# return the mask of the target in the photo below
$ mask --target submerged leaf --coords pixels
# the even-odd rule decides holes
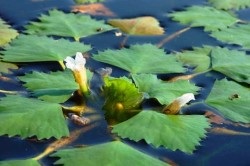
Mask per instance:
[[[50,138],[52,137],[59,138],[70,135],[62,112],[60,104],[49,103],[35,99],[30,98],[26,98],[18,95],[10,95],[6,97],[0,99],[0,135],[6,134],[10,136],[14,136],[18,135],[22,138],[25,138],[35,136],[39,139]]]
[[[74,6],[73,7],[72,11],[74,12],[87,13],[93,15],[98,15],[111,16],[115,16],[115,14],[107,8],[104,4],[100,3],[93,3],[91,4],[78,5]]]
[[[3,166],[21,166],[19,165],[28,166],[40,166],[40,164],[37,160],[31,159],[27,159],[23,160],[14,160],[0,161],[0,165]]]
[[[158,20],[157,21],[154,17],[146,16],[144,17],[140,17],[129,19],[112,19],[108,20],[108,23],[115,27],[117,27],[122,31],[128,34],[135,35],[160,35],[164,33],[164,31],[162,27],[160,27]]]
[[[137,87],[139,88],[140,92],[144,92],[146,97],[149,98],[156,98],[161,104],[165,104],[168,105],[178,97],[186,93],[197,93],[195,92],[199,90],[199,87],[197,87],[193,84],[186,80],[181,80],[174,82],[165,82],[159,79],[158,79],[156,75],[148,74],[141,74],[137,75],[132,75],[134,81]]]
[[[185,70],[180,62],[177,62],[176,57],[172,55],[166,55],[166,54],[163,49],[160,49],[155,46],[151,44],[144,44],[142,45],[133,45],[129,48],[124,48],[120,50],[107,50],[103,52],[100,52],[92,58],[96,59],[95,60],[113,65],[119,67],[132,73],[180,73],[185,72]]]
[[[205,137],[206,132],[205,128],[209,128],[210,125],[205,116],[199,115],[167,115],[155,112],[156,111],[142,111],[137,115],[126,121],[119,124],[115,125],[112,131],[113,133],[117,133],[120,137],[124,138],[128,138],[135,141],[139,141],[143,139],[149,144],[151,144],[157,147],[163,146],[174,151],[178,149],[184,152],[188,153],[192,153],[195,149],[195,147],[199,145],[200,140]]]
[[[249,34],[250,28],[250,24],[239,24],[223,30],[219,31],[212,32],[211,36],[212,36],[221,41],[224,42],[231,44],[236,44],[241,46],[246,49],[250,49],[250,38]]]
[[[218,10],[212,7],[204,6],[191,6],[186,9],[186,11],[183,11],[175,12],[168,15],[174,19],[172,20],[178,21],[183,24],[191,25],[191,27],[204,27],[205,31],[216,31],[220,29],[224,29],[235,24],[238,20],[237,18],[231,15],[227,12],[226,11]]]
[[[250,113],[249,109],[250,95],[250,89],[236,83],[232,81],[227,81],[226,79],[222,79],[224,80],[216,81],[208,97],[205,102],[210,106],[211,106],[217,109],[219,113],[223,115],[226,118],[236,122],[250,123]]]
[[[107,25],[102,21],[98,21],[93,19],[89,16],[88,15],[76,14],[72,13],[66,14],[60,11],[56,10],[52,10],[50,11],[49,12],[49,16],[47,15],[43,15],[39,18],[40,22],[31,22],[31,24],[26,26],[26,32],[30,34],[49,35],[54,35],[66,37],[73,37],[77,42],[81,37],[85,37],[90,35],[97,34],[101,32],[113,29],[111,26]],[[98,29],[102,29],[101,31]]]
[[[18,32],[15,30],[10,28],[10,26],[6,24],[7,23],[0,18],[0,47],[5,45],[10,42],[10,41],[18,36]]]
[[[238,9],[236,10],[240,9],[250,7],[250,0],[209,0],[209,1],[215,8],[220,9],[226,9],[224,10],[233,9]]]
[[[102,2],[105,0],[74,0],[77,4],[86,3],[91,3]]]
[[[19,79],[24,82],[27,82],[23,85],[29,90],[33,90],[35,96],[46,101],[61,103],[65,102],[71,96],[74,91],[78,89],[78,85],[76,83],[72,74],[69,70],[65,70],[67,71],[60,71],[48,73],[34,72],[30,74],[26,74],[25,76],[20,76]]]
[[[16,64],[8,63],[0,61],[0,76],[2,72],[3,73],[10,73],[10,70],[8,69],[18,69],[18,66],[14,65]]]
[[[239,82],[244,82],[250,84],[250,58],[246,53],[242,51],[232,50],[225,48],[215,47],[217,48],[212,49],[211,55],[212,63],[212,69],[216,71],[220,72],[233,79]]]
[[[70,42],[64,39],[55,40],[51,38],[45,37],[46,36],[41,37],[30,35],[21,35],[16,39],[12,41],[11,46],[9,46],[5,47],[5,50],[0,52],[1,53],[3,54],[3,59],[4,61],[15,62],[28,62],[49,61],[63,61],[67,56],[71,56],[75,55],[76,52],[86,52],[90,50],[92,48],[88,45],[85,45],[78,42]]]
[[[60,157],[60,159],[53,164],[62,164],[66,166],[77,166],[82,165],[83,162],[85,164],[83,165],[93,166],[100,165],[100,161],[102,166],[129,166],[127,165],[136,166],[143,166],[147,165],[162,166],[167,166],[169,165],[161,161],[143,153],[123,143],[118,141],[114,141],[114,142],[105,143],[88,147],[73,149],[69,149],[61,150],[52,155],[54,157]]]
[[[104,87],[103,87],[105,99],[105,103],[103,107],[105,111],[105,116],[109,123],[115,123],[123,121],[138,113],[139,112],[134,110],[139,106],[139,104],[142,102],[143,96],[131,81],[128,80],[123,78],[111,78],[105,77],[104,80]]]

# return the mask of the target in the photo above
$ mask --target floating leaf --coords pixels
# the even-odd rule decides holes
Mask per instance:
[[[3,73],[10,73],[9,69],[19,69],[17,68],[19,67],[14,64],[3,62],[0,61],[0,76],[2,72]]]
[[[231,15],[227,12],[226,11],[218,10],[212,7],[204,6],[191,6],[186,9],[186,11],[183,11],[175,12],[168,15],[174,19],[172,20],[178,21],[183,24],[187,24],[191,26],[192,27],[204,27],[205,31],[216,31],[219,29],[224,29],[235,24],[238,20],[237,18]]]
[[[77,4],[86,3],[93,3],[102,2],[105,0],[74,0]]]
[[[77,42],[82,37],[84,37],[95,34],[105,31],[113,29],[111,26],[107,25],[102,21],[98,21],[93,19],[89,16],[88,15],[76,14],[72,13],[66,14],[60,11],[56,10],[52,10],[50,11],[49,12],[49,16],[47,15],[43,15],[39,18],[40,22],[31,22],[31,24],[26,26],[27,31],[26,32],[30,34],[49,35],[54,35],[66,37],[73,37]]]
[[[107,8],[104,4],[100,3],[93,3],[95,4],[91,3],[93,4],[89,4],[79,5],[73,6],[73,7],[72,11],[74,12],[87,13],[93,15],[98,15],[111,16],[115,16],[115,14]]]
[[[234,26],[233,26],[229,28],[221,30],[221,31],[212,32],[211,36],[212,36],[221,41],[224,42],[231,44],[237,44],[241,46],[246,49],[250,49],[250,38],[249,34],[250,28],[250,24],[239,24]]]
[[[217,48],[212,49],[211,55],[212,61],[212,69],[216,71],[218,71],[235,80],[239,82],[245,82],[249,84],[250,84],[250,57],[246,55],[246,53],[242,51],[233,50],[229,50],[226,48],[221,48],[217,47]]]
[[[216,0],[209,0],[209,1],[215,8],[220,9],[226,9],[224,10],[233,9],[238,9],[236,10],[240,9],[250,7],[250,0],[218,0],[220,1]]]
[[[23,138],[35,136],[39,139],[50,138],[52,137],[59,138],[70,135],[60,106],[61,105],[53,103],[49,103],[35,99],[30,98],[26,98],[18,95],[10,95],[0,99],[0,135],[8,134],[9,136],[13,136],[18,135]]]
[[[4,61],[15,62],[28,62],[49,61],[63,61],[67,56],[71,56],[75,55],[76,52],[85,52],[90,50],[92,48],[88,45],[85,45],[78,42],[70,42],[64,39],[55,40],[51,38],[45,37],[46,36],[41,37],[30,35],[21,35],[16,39],[12,41],[11,46],[9,46],[5,47],[5,50],[0,52],[4,55],[3,58]]]
[[[222,127],[224,128],[220,127],[215,127],[213,128],[212,128],[210,132],[218,134],[233,135],[239,135],[250,136],[250,133],[238,131],[229,129]]]
[[[105,116],[107,120],[111,123],[115,123],[120,122],[126,120],[137,113],[138,113],[138,111],[134,111],[139,105],[142,102],[143,96],[135,86],[132,82],[127,79],[121,78],[111,78],[105,77],[104,80],[105,85],[104,86],[105,103],[103,108],[105,111]]]
[[[27,75],[19,77],[20,81],[27,82],[23,85],[29,90],[33,90],[35,96],[46,101],[61,103],[66,101],[71,96],[74,91],[78,89],[78,87],[77,83],[76,83],[72,73],[68,70],[64,71],[60,71],[48,73],[34,72],[30,74],[25,74]]]
[[[23,160],[14,160],[0,161],[0,165],[3,166],[21,166],[19,165],[28,166],[40,166],[39,162],[37,160],[31,159],[27,159]]]
[[[138,114],[130,119],[114,126],[112,132],[117,133],[120,137],[124,138],[128,138],[135,141],[139,141],[143,139],[149,144],[151,144],[157,147],[163,146],[174,151],[178,149],[184,152],[188,153],[192,153],[195,149],[195,147],[199,145],[200,140],[205,137],[206,132],[205,128],[209,128],[210,125],[205,116],[201,115],[167,115],[155,112],[156,111],[143,111]]]
[[[164,33],[164,31],[162,27],[160,27],[158,20],[153,17],[147,16],[143,16],[145,17],[140,17],[129,19],[112,19],[108,20],[108,23],[115,27],[117,27],[122,31],[128,34],[135,35],[160,35]]]
[[[124,48],[120,50],[107,50],[103,52],[100,52],[92,58],[96,59],[95,60],[113,65],[119,67],[132,73],[180,73],[185,72],[185,70],[182,66],[182,64],[176,61],[176,57],[172,55],[166,55],[166,54],[163,49],[160,49],[155,46],[151,44],[145,44],[141,45],[133,45],[129,48]]]
[[[213,87],[211,92],[205,102],[209,105],[217,109],[219,112],[221,114],[226,118],[236,122],[250,123],[250,113],[249,108],[250,96],[250,92],[249,88],[244,87],[232,81],[227,81],[226,79],[222,79],[224,80],[216,81]]]
[[[0,47],[5,45],[10,42],[10,41],[18,36],[18,32],[15,30],[10,28],[10,26],[6,24],[7,23],[0,18]]]
[[[159,160],[145,154],[123,143],[118,141],[113,141],[115,142],[106,143],[92,146],[88,147],[73,149],[69,149],[61,150],[52,155],[54,157],[60,157],[60,159],[54,164],[62,164],[66,166],[75,166],[82,165],[83,162],[85,164],[83,165],[93,166],[100,165],[100,161],[102,166],[126,166],[130,165],[139,166],[151,165],[158,166],[165,166],[169,165]]]
[[[194,47],[193,50],[189,51],[184,51],[180,53],[175,54],[178,60],[191,67],[195,67],[194,72],[202,72],[207,70],[210,66],[210,58],[208,55],[210,54],[212,47],[208,46],[203,46],[205,47]]]
[[[137,87],[139,88],[140,92],[144,92],[146,97],[151,98],[156,98],[161,104],[165,104],[168,105],[178,97],[186,93],[196,93],[199,89],[198,87],[186,80],[181,80],[173,82],[165,82],[159,79],[158,79],[156,75],[148,74],[142,74],[138,75],[132,75],[134,81]]]

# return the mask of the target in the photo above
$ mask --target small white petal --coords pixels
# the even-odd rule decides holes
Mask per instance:
[[[85,66],[86,62],[86,60],[83,56],[81,52],[77,52],[76,54],[75,61],[76,65]]]
[[[180,105],[180,107],[184,106],[185,104],[192,100],[195,100],[194,94],[192,93],[187,93],[185,94],[184,94],[181,96],[175,99],[177,102],[178,100],[178,102]]]
[[[75,60],[71,57],[67,56],[69,57],[66,57],[65,62],[66,62],[65,66],[66,64],[66,67],[72,70],[76,69],[75,68]]]

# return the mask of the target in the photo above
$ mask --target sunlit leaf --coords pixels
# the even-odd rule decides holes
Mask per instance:
[[[103,108],[105,111],[105,116],[109,123],[115,123],[120,122],[126,120],[137,113],[139,112],[134,110],[139,106],[139,104],[142,102],[143,96],[135,86],[132,82],[127,79],[123,78],[110,78],[106,77],[105,79],[104,77],[104,84],[103,91],[104,89],[105,102]]]
[[[194,67],[194,72],[202,72],[207,70],[210,66],[210,58],[208,55],[210,54],[212,47],[208,46],[203,46],[205,47],[194,47],[193,50],[189,51],[188,50],[175,54],[178,60],[182,62],[190,67]]]
[[[89,16],[88,15],[76,14],[72,13],[66,14],[60,11],[56,10],[51,10],[50,12],[49,10],[49,15],[43,15],[39,18],[40,22],[31,22],[31,24],[26,26],[27,31],[26,32],[30,34],[49,35],[54,35],[68,37],[73,37],[77,42],[82,37],[84,37],[95,34],[105,31],[113,29],[111,26],[107,25],[102,21],[98,21],[93,19]]]
[[[212,61],[212,69],[216,71],[218,71],[235,80],[239,82],[245,82],[250,84],[250,58],[246,53],[242,51],[233,50],[229,50],[226,48],[222,48],[219,47],[212,49],[211,55]]]
[[[250,29],[250,24],[239,24],[234,26],[233,26],[229,28],[221,30],[221,31],[212,32],[212,34],[211,35],[217,39],[223,42],[231,44],[236,44],[241,46],[246,49],[250,49],[250,37],[249,33]]]
[[[211,92],[205,102],[210,106],[216,108],[219,112],[221,114],[226,118],[236,122],[250,123],[250,113],[249,109],[250,95],[250,89],[236,83],[232,81],[227,81],[226,79],[222,79],[224,80],[216,81],[213,87]]]
[[[76,52],[85,52],[90,50],[92,48],[88,45],[85,45],[78,42],[70,42],[64,39],[55,40],[51,38],[45,37],[46,36],[41,37],[30,35],[20,35],[17,39],[13,40],[13,41],[10,46],[5,47],[5,50],[0,52],[3,54],[3,59],[4,61],[15,62],[28,62],[49,61],[60,61],[64,60],[67,56],[74,56]]]
[[[118,141],[114,141],[114,142],[105,143],[88,147],[81,148],[69,149],[61,150],[52,155],[54,157],[60,157],[60,159],[54,163],[57,165],[58,164],[62,164],[65,166],[78,166],[83,164],[84,162],[84,165],[93,166],[99,165],[106,166],[129,166],[127,165],[140,166],[150,165],[159,166],[165,166],[169,165],[159,160],[145,154],[123,143]]]
[[[10,95],[0,99],[0,135],[6,134],[10,136],[14,136],[18,135],[22,138],[25,138],[35,136],[39,139],[50,138],[52,137],[59,138],[70,135],[62,112],[61,107],[59,104],[50,103],[31,98],[27,98],[17,95]]]
[[[233,9],[238,9],[236,10],[240,9],[250,7],[250,0],[209,0],[209,1],[215,8],[220,9],[226,9],[224,10]]]
[[[159,79],[158,79],[156,75],[148,74],[142,74],[138,75],[132,75],[134,81],[140,92],[144,92],[145,93],[145,97],[150,98],[155,98],[162,104],[169,104],[178,97],[186,93],[196,93],[199,89],[199,87],[197,87],[193,84],[186,80],[181,80],[173,82],[165,82]]]
[[[186,25],[190,25],[192,27],[204,27],[205,32],[206,31],[215,31],[219,29],[224,29],[236,23],[238,20],[237,18],[229,14],[228,12],[216,9],[212,7],[204,6],[192,6],[187,8],[186,7],[186,11],[180,11],[169,14],[170,17],[174,20]]]
[[[66,101],[71,96],[74,91],[78,89],[78,87],[77,83],[76,83],[72,73],[68,70],[64,71],[60,71],[48,73],[35,72],[18,77],[21,81],[25,82],[24,86],[29,90],[33,91],[35,96],[36,96],[41,99],[52,102],[56,102],[61,103]]]
[[[28,166],[40,166],[40,163],[37,161],[33,159],[27,159],[23,160],[14,160],[0,161],[0,165],[3,166],[21,166],[19,165]]]
[[[128,34],[135,35],[160,35],[164,33],[164,29],[161,27],[160,26],[158,20],[153,17],[147,16],[143,16],[145,17],[140,17],[129,19],[112,19],[108,20],[108,23],[113,26],[116,27],[117,27],[122,31]]]
[[[115,16],[115,14],[103,4],[101,3],[91,3],[93,4],[89,4],[79,5],[73,6],[73,7],[72,11],[74,12],[87,13],[91,15],[98,15],[111,16]]]
[[[163,49],[160,49],[155,46],[151,44],[145,44],[141,45],[133,45],[129,48],[124,48],[120,50],[109,50],[109,49],[103,52],[100,52],[92,58],[96,59],[95,60],[113,65],[119,67],[132,73],[180,73],[185,72],[185,70],[180,62],[177,62],[176,57],[172,55],[166,55],[166,54]]]
[[[16,30],[12,29],[11,28],[7,23],[0,18],[0,47],[6,45],[8,43],[18,35],[18,32]]]
[[[205,128],[209,128],[210,125],[207,119],[202,115],[167,115],[147,110],[149,111],[143,111],[138,114],[130,119],[114,126],[112,132],[117,133],[120,137],[124,138],[128,138],[135,141],[139,141],[143,139],[149,144],[151,144],[156,147],[163,146],[174,151],[178,149],[184,152],[189,153],[193,153],[196,146],[200,145],[200,140],[205,137],[206,132]]]
[[[10,73],[10,69],[18,69],[18,65],[17,67],[15,64],[3,62],[0,61],[0,76],[2,72],[3,73]]]

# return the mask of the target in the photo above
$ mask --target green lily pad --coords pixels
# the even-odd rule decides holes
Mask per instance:
[[[20,35],[17,39],[13,40],[13,41],[10,46],[5,47],[5,50],[0,52],[3,56],[3,60],[5,61],[12,62],[29,62],[50,61],[62,61],[68,56],[73,56],[78,52],[86,52],[90,50],[92,48],[88,45],[85,45],[81,43],[77,42],[71,42],[64,39],[55,40],[51,38],[44,36],[41,37],[32,35]]]
[[[2,72],[3,73],[10,73],[10,69],[18,69],[18,66],[14,65],[16,64],[8,63],[0,61],[0,76]]]
[[[220,9],[228,10],[231,9],[235,9],[237,10],[245,8],[250,7],[250,0],[209,0],[209,1],[215,8]]]
[[[205,116],[201,115],[167,115],[147,110],[149,111],[143,111],[138,114],[130,119],[114,126],[112,132],[113,133],[117,133],[120,137],[124,138],[128,138],[135,141],[139,141],[143,139],[149,144],[151,144],[156,147],[163,146],[174,151],[178,149],[186,153],[193,153],[196,146],[200,145],[201,139],[205,137],[206,129],[210,127],[209,123]]]
[[[211,33],[211,36],[215,37],[216,39],[226,43],[232,44],[236,44],[241,46],[246,49],[250,49],[250,38],[249,34],[250,28],[250,24],[237,24],[237,25],[230,27],[226,29],[224,29],[220,31],[216,31]]]
[[[34,72],[30,74],[26,74],[25,76],[20,76],[19,78],[21,81],[26,82],[24,85],[27,89],[33,91],[34,95],[38,97],[40,99],[51,102],[62,103],[69,99],[73,92],[78,89],[78,84],[76,83],[72,73],[68,70],[64,71],[60,71],[48,73]]]
[[[83,164],[84,162],[84,165],[93,166],[100,165],[100,161],[102,166],[129,166],[127,165],[140,166],[150,165],[159,166],[167,166],[169,165],[159,160],[145,154],[123,143],[118,141],[114,141],[114,142],[105,143],[88,147],[60,150],[51,156],[56,157],[60,157],[60,159],[54,163],[57,165],[58,164],[62,164],[65,166],[78,166]]]
[[[224,29],[235,24],[238,20],[238,19],[227,12],[225,11],[219,10],[215,8],[207,6],[192,6],[187,8],[186,7],[186,11],[180,11],[169,14],[170,17],[174,20],[186,25],[190,25],[192,27],[204,27],[205,32],[206,31],[216,31],[220,29]]]
[[[7,23],[0,18],[0,47],[5,45],[9,43],[10,41],[18,36],[18,32],[16,30],[12,29],[11,28]]]
[[[14,160],[0,161],[0,165],[3,166],[21,166],[19,165],[28,166],[40,166],[40,164],[37,160],[31,159],[27,159],[23,160]]]
[[[250,95],[250,89],[242,86],[242,85],[235,83],[237,82],[230,81],[223,79],[224,80],[217,81],[215,82],[213,87],[208,97],[205,102],[210,106],[211,106],[217,109],[219,113],[223,115],[226,118],[236,122],[250,123],[250,113],[249,109]]]
[[[230,50],[226,48],[221,48],[217,47],[213,49],[212,50],[211,54],[212,64],[212,69],[216,71],[218,71],[235,80],[239,82],[244,82],[250,84],[250,58],[245,52],[241,51],[234,50]]]
[[[51,10],[50,12],[49,10],[49,15],[43,15],[39,18],[40,22],[32,22],[24,28],[28,29],[25,31],[30,34],[49,35],[53,35],[67,37],[73,37],[77,42],[82,37],[84,37],[113,29],[115,29],[114,28],[104,23],[104,21],[98,21],[93,19],[89,16],[87,15],[70,13],[66,14],[60,11],[56,10]]]
[[[163,49],[160,49],[154,45],[150,44],[145,44],[141,45],[137,44],[138,45],[133,45],[129,48],[124,48],[120,50],[107,50],[103,52],[100,52],[92,58],[96,59],[95,60],[113,65],[121,68],[132,73],[181,73],[185,72],[185,70],[180,62],[177,62],[176,57],[172,55],[166,55],[166,54]]]
[[[103,91],[104,89],[105,102],[103,108],[105,111],[105,117],[109,122],[110,123],[115,123],[123,121],[138,113],[139,112],[134,109],[137,109],[139,105],[142,101],[143,100],[143,96],[131,81],[130,79],[130,81],[126,78],[113,78],[105,77],[104,80],[104,84]]]
[[[181,80],[174,82],[165,82],[159,79],[158,79],[156,75],[148,74],[139,74],[137,75],[132,75],[134,81],[140,92],[144,92],[146,98],[154,98],[158,100],[161,104],[165,104],[167,105],[169,104],[178,97],[186,93],[196,93],[199,89],[199,87],[197,87],[193,84],[186,80]]]
[[[4,135],[6,134],[10,136],[14,136],[19,135],[21,138],[25,138],[35,136],[39,139],[49,138],[54,137],[58,139],[64,136],[68,136],[69,132],[62,112],[60,104],[50,103],[46,102],[35,99],[30,98],[26,98],[18,95],[10,95],[6,97],[0,99],[0,135]]]

